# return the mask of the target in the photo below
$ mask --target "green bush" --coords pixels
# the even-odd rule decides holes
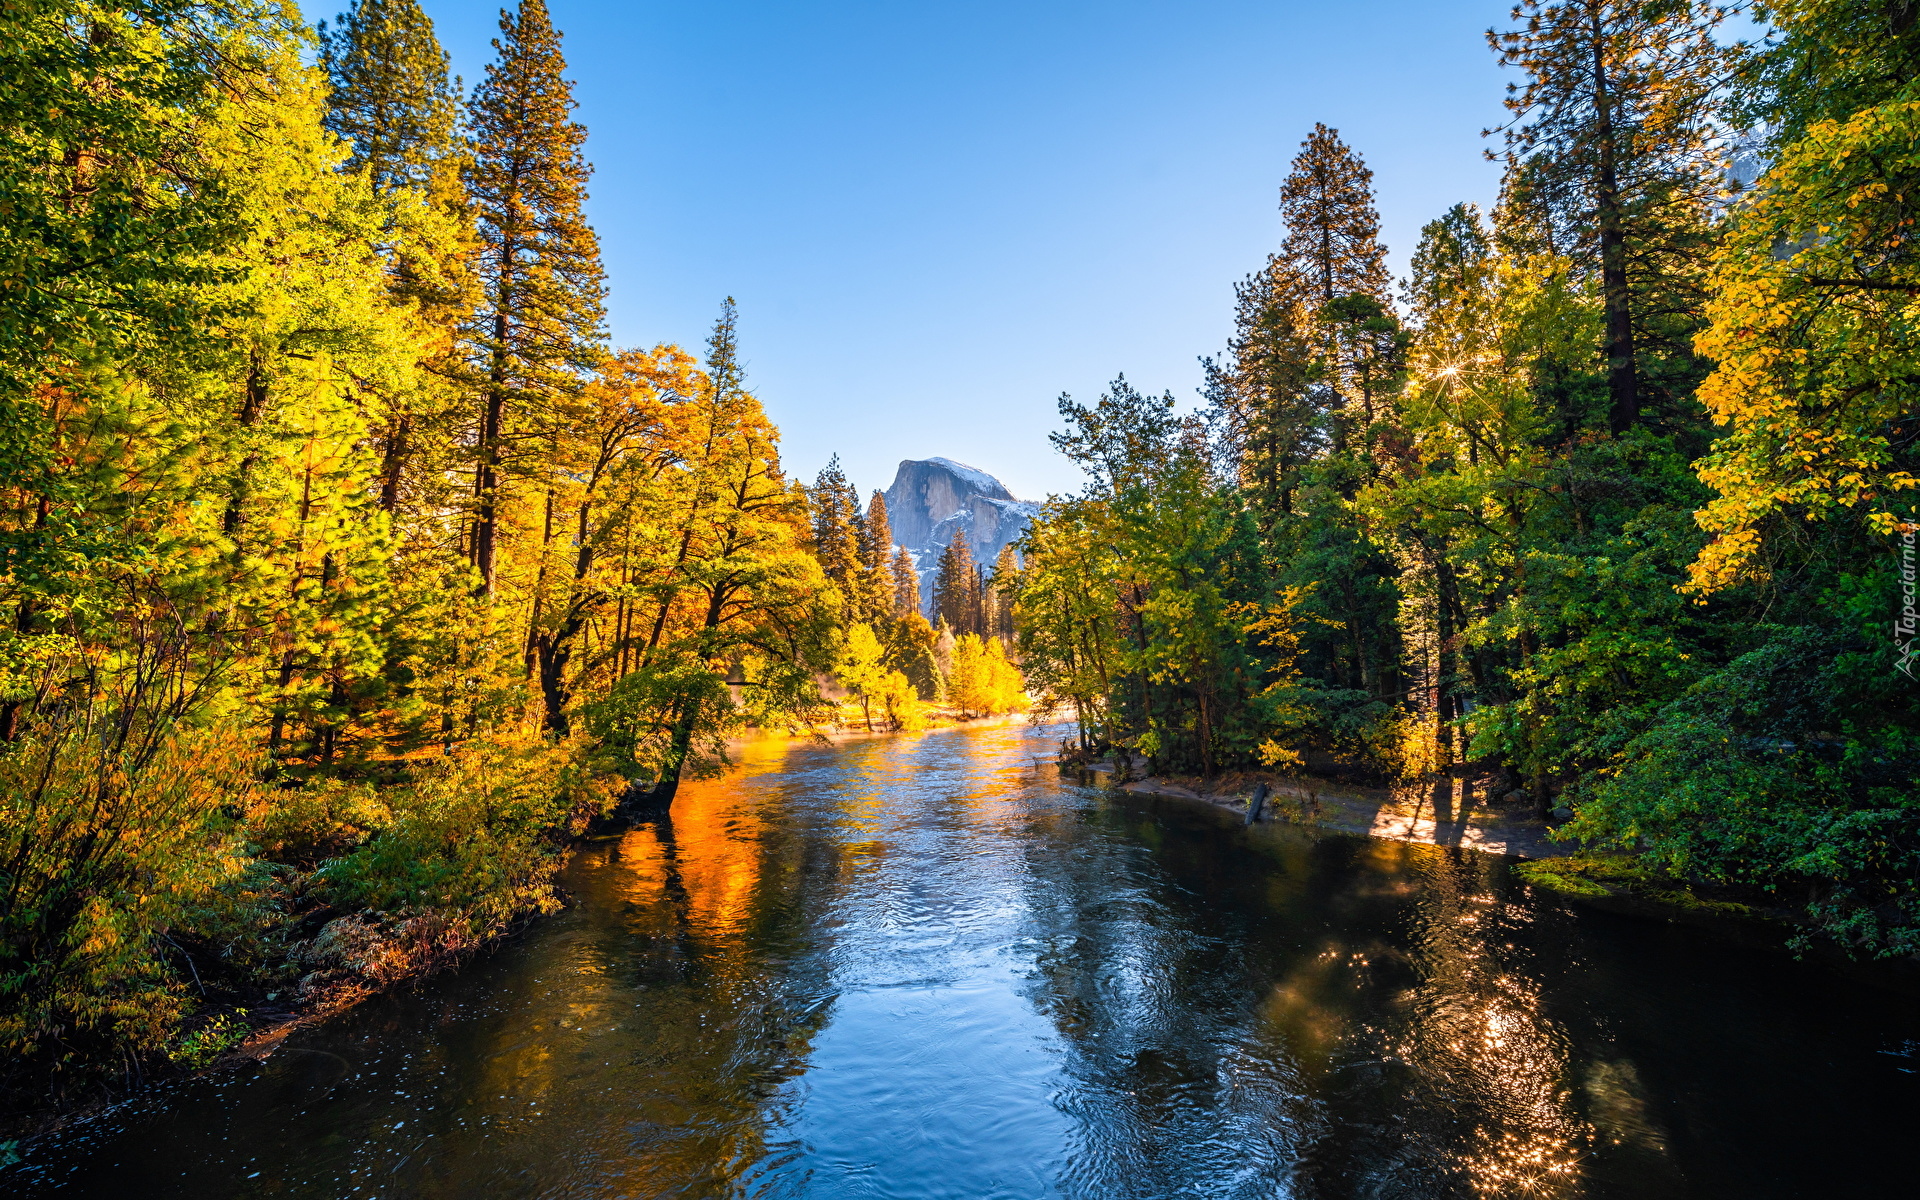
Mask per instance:
[[[1920,735],[1893,719],[1898,710],[1877,700],[1882,672],[1867,669],[1871,648],[1845,631],[1776,629],[1768,642],[1700,681],[1624,745],[1616,772],[1589,788],[1565,834],[1601,847],[1637,851],[1657,867],[1679,878],[1752,886],[1800,900],[1809,896],[1817,925],[1846,944],[1879,956],[1920,953]]]
[[[605,809],[613,795],[582,772],[574,743],[553,745],[531,736],[521,741],[486,740],[470,743],[457,754],[423,770],[413,786],[391,790],[383,798],[392,818],[363,844],[318,870],[319,885],[336,907],[402,915],[435,914],[464,924],[473,935],[486,936],[526,913],[551,911],[558,906],[550,883],[565,848],[564,830]]]

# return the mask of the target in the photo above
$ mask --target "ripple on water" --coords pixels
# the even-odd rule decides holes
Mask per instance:
[[[290,1044],[254,1071],[166,1087],[35,1148],[15,1193],[107,1197],[747,1197],[1195,1197],[1741,1197],[1896,1193],[1911,1182],[1904,1152],[1920,1079],[1910,1068],[1920,1032],[1912,997],[1691,930],[1586,909],[1515,886],[1501,861],[1465,852],[1235,824],[1233,815],[1183,801],[1086,790],[1031,768],[1060,732],[1007,727],[858,741],[831,749],[764,743],[733,776],[687,786],[671,818],[580,853],[565,878],[576,905],[465,972],[369,1003]]]

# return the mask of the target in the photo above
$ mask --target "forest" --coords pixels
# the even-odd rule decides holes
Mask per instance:
[[[0,1038],[7,1095],[69,1098],[210,1062],[264,1026],[445,965],[560,903],[553,876],[575,840],[726,766],[734,737],[894,730],[1025,709],[1077,715],[1084,754],[1135,753],[1162,776],[1325,767],[1383,781],[1461,780],[1555,815],[1562,840],[1687,880],[1781,897],[1820,938],[1867,957],[1920,952],[1920,713],[1913,670],[1920,319],[1920,8],[1908,1],[1794,0],[1730,9],[1689,0],[1525,0],[1489,45],[1515,82],[1488,144],[1505,169],[1497,205],[1437,213],[1399,282],[1389,276],[1370,170],[1334,128],[1314,127],[1280,186],[1281,246],[1233,289],[1233,333],[1195,405],[1118,380],[1092,404],[1061,398],[1055,444],[1086,476],[990,565],[957,537],[939,558],[926,613],[916,564],[835,461],[806,483],[782,467],[778,433],[749,385],[731,298],[703,348],[613,346],[598,241],[583,212],[591,174],[561,44],[542,0],[504,11],[485,76],[463,91],[417,0],[363,0],[319,27],[268,0],[19,0],[0,13]]]
[[[669,805],[681,778],[723,766],[728,739],[749,730],[898,729],[1026,707],[995,580],[958,546],[938,581],[939,625],[922,616],[914,562],[895,550],[879,493],[864,505],[835,462],[808,486],[782,470],[777,433],[746,381],[730,298],[702,351],[610,345],[599,243],[583,213],[590,173],[558,34],[541,0],[503,12],[486,75],[464,96],[416,0],[365,0],[314,30],[289,6],[251,0],[30,0],[0,6],[0,254],[0,1005],[1,1086],[12,1096],[69,1096],[212,1060],[265,1022],[328,1008],[442,964],[559,903],[551,880],[573,838],[628,807]]]
[[[1504,175],[1492,212],[1461,203],[1425,225],[1405,281],[1389,278],[1369,168],[1332,128],[1313,128],[1279,190],[1285,242],[1235,289],[1234,334],[1194,412],[1119,379],[1091,406],[1062,397],[1056,446],[1085,471],[1084,489],[1052,503],[1030,538],[1017,590],[1018,653],[1035,686],[1078,706],[1090,753],[1131,750],[1156,773],[1194,776],[1331,761],[1385,780],[1464,779],[1567,819],[1558,836],[1595,854],[1627,854],[1675,879],[1746,890],[1802,908],[1820,939],[1871,956],[1920,951],[1920,696],[1913,673],[1917,401],[1920,397],[1920,30],[1912,3],[1788,0],[1757,6],[1526,0],[1487,40],[1511,79],[1505,125],[1486,132]],[[1741,20],[1772,30],[1765,37],[1734,36]]]

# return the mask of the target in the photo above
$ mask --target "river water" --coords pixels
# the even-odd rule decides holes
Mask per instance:
[[[1911,991],[1705,931],[1590,908],[1518,885],[1499,858],[1262,825],[1189,802],[1080,788],[1041,764],[1062,731],[1016,727],[935,732],[821,747],[757,744],[731,776],[686,787],[670,819],[579,854],[563,880],[575,903],[479,963],[299,1033],[260,1067],[163,1088],[35,1148],[16,1194],[122,1198],[403,1197],[491,1200],[629,1197],[1012,1198],[1811,1197],[1915,1194],[1920,1007]]]

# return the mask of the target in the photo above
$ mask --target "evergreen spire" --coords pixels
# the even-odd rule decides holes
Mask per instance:
[[[988,632],[993,636],[1000,638],[1004,644],[1011,646],[1015,635],[1013,594],[1020,572],[1019,556],[1013,544],[1008,542],[1000,551],[993,569],[992,588],[994,599],[994,620]]]
[[[471,337],[485,378],[475,449],[475,515],[470,555],[488,594],[496,585],[498,542],[510,447],[523,444],[522,435],[551,421],[556,401],[579,390],[582,374],[593,367],[602,337],[604,284],[597,237],[582,215],[590,169],[581,152],[587,130],[570,118],[574,103],[557,32],[551,25],[544,0],[524,0],[517,13],[502,11],[496,59],[469,106],[475,155],[469,179],[482,248],[483,305]]]
[[[969,538],[965,530],[956,530],[950,542],[944,549],[937,565],[933,593],[933,607],[936,618],[958,634],[977,632],[978,605],[977,594],[978,582]]]
[[[736,302],[731,295],[723,299],[721,311],[707,342],[708,352],[705,362],[706,369],[717,399],[723,403],[745,390],[745,371],[739,357]]]
[[[819,473],[809,495],[815,552],[827,577],[842,589],[842,595],[850,603],[855,602],[861,564],[856,491],[847,479],[836,453]]]
[[[1265,267],[1236,285],[1235,333],[1227,348],[1231,359],[1217,380],[1220,404],[1230,411],[1242,458],[1242,482],[1253,490],[1260,514],[1290,514],[1298,469],[1327,447],[1324,398],[1315,394],[1317,343],[1311,302],[1312,286],[1298,266],[1277,255],[1270,257]]]
[[[1280,386],[1291,386],[1297,377],[1309,405],[1285,404],[1273,411],[1275,449],[1296,459],[1302,432],[1324,413],[1331,447],[1338,452],[1381,414],[1375,399],[1391,389],[1397,364],[1396,323],[1387,304],[1389,282],[1369,168],[1332,128],[1316,123],[1282,185],[1280,207],[1288,229],[1278,260],[1270,263],[1271,288],[1259,320],[1276,334]],[[1315,357],[1304,376],[1283,356],[1303,317],[1311,318]]]
[[[1372,396],[1382,388],[1387,372],[1376,369],[1377,345],[1389,281],[1368,168],[1333,129],[1318,123],[1302,145],[1281,188],[1280,207],[1287,229],[1282,248],[1236,287],[1235,331],[1228,348],[1229,363],[1211,370],[1210,392],[1231,419],[1240,458],[1241,482],[1252,491],[1263,527],[1291,512],[1300,468],[1330,449],[1343,449],[1353,420],[1339,415],[1356,397],[1362,401],[1361,426],[1373,418]]]
[[[331,99],[324,126],[354,147],[347,169],[365,171],[383,191],[406,187],[427,188],[437,165],[453,153],[458,112],[457,86],[449,79],[448,58],[435,35],[432,23],[415,0],[357,0],[349,11],[336,17],[332,29],[323,21],[319,27],[320,61],[331,82]]]
[[[871,494],[863,526],[865,537],[861,550],[862,562],[870,570],[878,570],[886,566],[890,558],[893,545],[893,539],[887,506],[882,492],[874,490]]]
[[[1281,189],[1281,211],[1288,230],[1280,255],[1304,275],[1316,304],[1322,306],[1349,295],[1364,294],[1386,300],[1389,282],[1384,248],[1378,240],[1380,220],[1374,202],[1371,173],[1359,156],[1338,137],[1338,131],[1317,123],[1294,160]]]
[[[896,616],[903,618],[920,610],[919,575],[910,553],[903,547],[895,550],[892,559],[891,570],[894,593],[893,602]]]

